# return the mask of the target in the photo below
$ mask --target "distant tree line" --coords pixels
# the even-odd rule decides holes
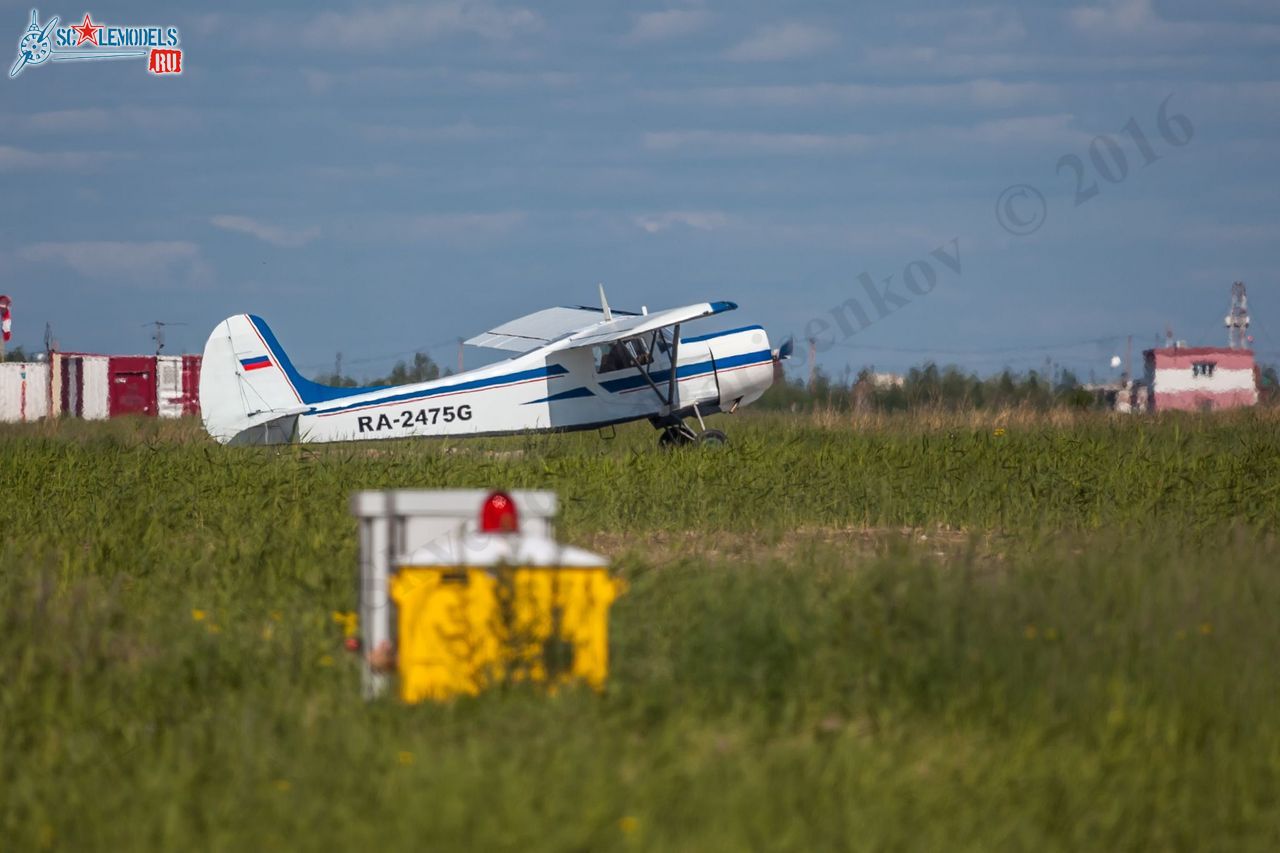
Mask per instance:
[[[424,382],[451,375],[451,371],[441,369],[426,353],[416,352],[408,363],[403,360],[397,361],[389,374],[384,377],[375,378],[358,381],[350,376],[331,373],[317,377],[315,381],[321,384],[337,387],[378,386],[390,386]]]
[[[954,365],[942,366],[929,362],[901,374],[900,381],[879,379],[871,368],[864,368],[851,379],[841,381],[833,378],[820,369],[815,371],[812,385],[797,378],[775,383],[759,403],[764,407],[784,409],[818,406],[851,411],[903,411],[923,407],[949,410],[1022,407],[1045,409],[1056,407],[1089,408],[1098,404],[1096,395],[1083,387],[1074,373],[1065,369],[1052,376],[1033,370],[1021,374],[1007,369],[985,379]]]
[[[1055,408],[1087,409],[1104,406],[1103,396],[1085,388],[1073,372],[1065,369],[1049,374],[1033,370],[1018,372],[1006,369],[985,378],[954,365],[941,366],[929,361],[902,374],[899,381],[892,381],[868,367],[839,381],[818,368],[814,373],[812,385],[796,377],[776,382],[757,405],[775,409],[794,409],[817,406],[843,411],[904,411],[917,408],[953,410],[1028,407],[1040,410]],[[1273,364],[1259,367],[1259,388],[1261,401],[1266,404],[1280,400],[1280,376]]]

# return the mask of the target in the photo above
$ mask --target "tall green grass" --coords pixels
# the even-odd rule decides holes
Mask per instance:
[[[1274,432],[1265,418],[1010,425],[1002,437],[977,427],[826,429],[774,418],[734,422],[729,452],[658,454],[649,431],[622,431],[613,443],[577,436],[466,443],[230,451],[154,423],[12,430],[0,434],[6,531],[0,554],[0,845],[8,849],[427,847],[502,849],[827,849],[831,848],[1272,849],[1280,839],[1280,690]],[[570,690],[550,698],[514,688],[444,706],[365,705],[330,612],[354,607],[354,528],[345,501],[353,488],[458,485],[555,487],[564,501],[563,539],[631,532],[619,566],[631,588],[612,608],[612,678],[604,695]],[[647,547],[659,530],[738,538],[755,546],[726,559],[694,548],[668,560]],[[869,550],[840,529],[920,527],[928,538],[882,531]],[[970,529],[937,542],[938,525]],[[826,529],[825,537],[792,536],[797,527]]]

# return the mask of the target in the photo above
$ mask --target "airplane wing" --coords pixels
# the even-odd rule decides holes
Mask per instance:
[[[570,335],[563,344],[566,349],[592,346],[638,335],[658,329],[736,309],[737,305],[733,302],[717,301],[664,310],[644,315],[627,316],[600,323]]]
[[[590,328],[605,321],[602,309],[577,306],[548,308],[510,321],[465,341],[466,345],[512,351],[520,353],[532,350],[564,337],[570,333]],[[614,313],[632,316],[631,312],[614,311]]]
[[[613,319],[606,321],[602,310],[583,306],[548,308],[508,322],[465,341],[467,345],[505,350],[523,353],[559,340],[565,349],[589,346],[633,336],[664,327],[736,309],[736,303],[719,301],[643,314],[612,310]]]

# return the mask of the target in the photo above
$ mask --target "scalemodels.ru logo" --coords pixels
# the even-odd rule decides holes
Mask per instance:
[[[18,55],[9,73],[9,78],[16,78],[27,66],[37,66],[49,61],[55,62],[147,58],[149,72],[156,74],[182,74],[179,28],[171,26],[111,26],[93,21],[90,13],[85,13],[83,21],[79,25],[55,28],[60,19],[55,15],[42,25],[39,20],[38,10],[33,9],[29,26],[19,41]]]

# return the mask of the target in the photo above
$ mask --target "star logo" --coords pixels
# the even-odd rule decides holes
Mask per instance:
[[[88,41],[95,46],[100,46],[98,39],[98,33],[103,29],[103,25],[99,25],[92,23],[89,13],[86,13],[83,21],[81,25],[69,28],[77,34],[76,47]]]

